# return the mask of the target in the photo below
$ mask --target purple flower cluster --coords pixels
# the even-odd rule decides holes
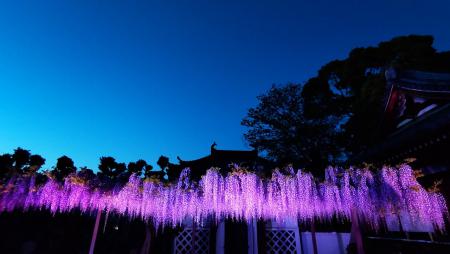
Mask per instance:
[[[292,168],[287,175],[275,170],[271,179],[263,179],[251,172],[237,171],[223,177],[217,169],[210,169],[197,184],[189,180],[189,170],[184,170],[177,183],[169,185],[154,181],[143,181],[138,177],[132,175],[126,185],[108,191],[92,187],[69,176],[62,185],[51,178],[44,185],[36,186],[34,177],[13,177],[0,190],[0,212],[9,211],[16,209],[47,209],[54,213],[78,210],[85,214],[101,210],[153,222],[158,226],[165,225],[174,226],[179,224],[188,217],[200,223],[208,219],[218,220],[225,218],[249,221],[253,219],[271,219],[279,221],[294,219],[305,221],[314,218],[324,221],[329,221],[335,218],[342,220],[351,220],[352,211],[356,212],[359,218],[376,229],[384,222],[386,217],[395,214],[407,214],[410,221],[434,226],[435,230],[444,230],[448,212],[444,198],[441,194],[427,191],[416,181],[413,170],[407,164],[397,168],[385,167],[375,173],[365,169],[354,169],[342,170],[332,167],[326,168],[325,181],[319,182],[310,174],[299,170],[295,172]]]

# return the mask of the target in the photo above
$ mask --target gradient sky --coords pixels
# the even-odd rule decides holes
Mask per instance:
[[[174,162],[177,155],[186,160],[197,158],[208,154],[211,143],[216,140],[219,149],[248,149],[242,135],[245,129],[239,125],[248,108],[257,105],[256,96],[263,93],[273,84],[284,84],[288,82],[303,82],[314,75],[321,66],[331,60],[345,57],[353,47],[374,45],[398,35],[417,34],[430,34],[435,36],[435,47],[439,50],[450,50],[450,4],[446,1],[328,1],[183,1],[144,1],[92,0],[22,1],[2,1],[0,12],[0,153],[12,152],[15,147],[21,146],[47,158],[46,168],[54,165],[58,156],[67,155],[74,159],[76,165],[97,168],[99,156],[110,155],[123,162],[144,159],[154,165],[160,154],[167,155]]]

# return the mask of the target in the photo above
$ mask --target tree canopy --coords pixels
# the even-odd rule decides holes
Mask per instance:
[[[19,147],[15,149],[13,154],[8,153],[0,155],[0,177],[4,176],[8,176],[13,174],[34,173],[40,169],[45,163],[45,159],[41,156],[36,154],[31,154],[29,150],[28,150]]]
[[[373,47],[359,48],[353,49],[345,59],[332,61],[321,67],[316,76],[311,78],[304,84],[288,84],[284,86],[274,86],[266,93],[258,97],[259,103],[256,107],[250,109],[241,124],[248,128],[244,136],[249,145],[266,154],[268,158],[281,163],[292,163],[307,167],[311,166],[323,169],[323,165],[342,163],[360,151],[374,144],[380,137],[381,133],[379,129],[383,108],[386,85],[384,73],[387,68],[407,69],[438,72],[450,72],[450,51],[440,52],[433,48],[433,37],[412,35],[397,37]]]
[[[293,163],[297,166],[304,165],[310,165],[314,162],[321,162],[328,161],[328,154],[322,152],[324,147],[328,146],[335,131],[331,129],[333,121],[329,120],[319,121],[314,121],[305,117],[304,102],[302,95],[302,86],[294,84],[289,84],[283,87],[278,87],[274,86],[265,94],[258,97],[259,102],[258,106],[249,110],[247,117],[243,119],[242,124],[250,129],[244,135],[251,146],[264,153],[266,153],[267,157],[281,164]],[[320,139],[316,138],[321,135]]]
[[[37,154],[33,154],[28,150],[18,147],[12,154],[6,153],[0,155],[0,180],[9,178],[14,175],[35,174],[41,180],[47,177],[45,173],[48,172],[51,177],[53,177],[59,181],[63,181],[68,176],[75,173],[82,178],[86,180],[91,180],[100,178],[111,184],[122,183],[127,181],[132,174],[146,178],[152,177],[154,175],[153,167],[144,160],[140,159],[135,162],[123,163],[117,162],[115,158],[109,156],[101,157],[96,175],[93,170],[86,167],[77,168],[71,158],[65,155],[58,158],[55,166],[50,169],[45,169],[41,172],[39,171],[46,161],[43,157]]]
[[[70,174],[76,172],[76,168],[72,159],[67,156],[64,155],[57,159],[57,163],[53,170],[51,172],[56,178],[57,179],[61,181]]]

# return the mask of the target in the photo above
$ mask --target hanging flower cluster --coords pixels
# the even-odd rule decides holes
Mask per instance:
[[[98,188],[94,188],[74,177],[67,177],[63,185],[52,179],[40,186],[36,186],[34,176],[13,178],[0,190],[0,212],[18,209],[48,209],[53,213],[79,210],[84,213],[90,213],[99,210],[154,222],[157,226],[164,225],[176,226],[189,217],[200,223],[208,219],[219,220],[225,218],[249,221],[253,219],[270,219],[281,221],[288,219],[309,220],[313,218],[326,221],[336,218],[342,220],[351,220],[351,213],[355,211],[359,218],[376,229],[391,214],[407,214],[410,221],[434,226],[435,230],[444,230],[445,222],[448,218],[448,211],[443,196],[435,192],[428,192],[417,182],[412,169],[407,165],[403,165],[398,168],[384,167],[375,173],[365,169],[357,169],[339,170],[330,166],[326,171],[324,182],[317,182],[310,173],[290,169],[288,174],[283,174],[278,170],[274,171],[271,179],[262,179],[254,173],[240,170],[223,177],[217,169],[210,169],[197,184],[189,179],[189,169],[184,170],[176,184],[166,185],[157,181],[143,181],[133,174],[126,185],[106,191]]]

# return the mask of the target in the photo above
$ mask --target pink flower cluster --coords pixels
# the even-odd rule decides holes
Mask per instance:
[[[189,180],[189,170],[184,170],[176,184],[168,185],[153,181],[144,181],[133,175],[125,186],[108,191],[90,187],[69,177],[61,184],[51,179],[41,186],[36,186],[34,177],[11,178],[0,194],[0,212],[18,209],[47,209],[54,213],[78,210],[84,213],[96,212],[98,209],[152,222],[158,226],[163,225],[175,226],[189,217],[200,223],[208,219],[218,220],[225,218],[249,221],[253,219],[270,219],[281,221],[288,219],[308,220],[314,218],[326,221],[336,218],[343,220],[350,220],[352,211],[356,212],[359,218],[376,229],[384,222],[386,217],[392,214],[407,214],[411,221],[434,226],[435,230],[444,230],[448,212],[444,198],[441,194],[427,191],[416,181],[413,170],[407,164],[397,168],[385,167],[375,173],[365,169],[355,169],[341,170],[332,167],[326,168],[325,181],[319,182],[308,173],[299,170],[295,173],[293,169],[286,175],[275,169],[271,179],[263,179],[251,172],[239,171],[223,176],[215,169],[210,169],[197,184]]]

